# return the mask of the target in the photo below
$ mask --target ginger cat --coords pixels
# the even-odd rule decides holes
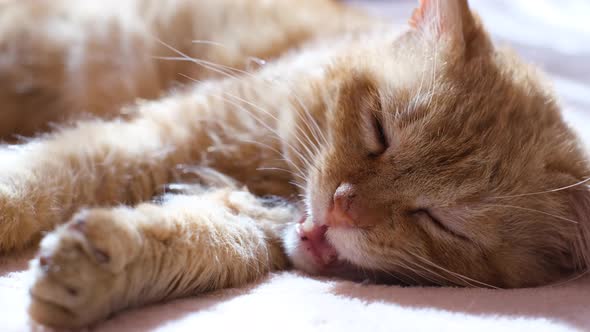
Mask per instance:
[[[93,324],[124,308],[246,283],[270,271],[294,267],[313,274],[417,285],[456,285],[493,288],[538,286],[585,273],[590,263],[590,190],[587,185],[590,164],[577,139],[562,119],[552,91],[537,71],[509,51],[493,46],[479,18],[469,10],[466,0],[422,0],[405,31],[329,0],[172,1],[132,0],[91,4],[63,1],[18,1],[0,4],[0,66],[2,135],[27,134],[48,128],[46,123],[89,112],[105,118],[80,120],[23,144],[0,147],[0,251],[16,250],[32,243],[45,231],[55,229],[42,239],[38,257],[30,262],[34,275],[29,312],[34,320],[50,326],[75,328]],[[161,96],[165,88],[193,80],[197,81]],[[124,107],[136,98],[153,98]],[[263,66],[256,58],[270,59]]]

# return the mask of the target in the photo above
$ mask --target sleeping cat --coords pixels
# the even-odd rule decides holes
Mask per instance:
[[[76,114],[82,100],[94,96],[83,109],[96,114],[136,98],[156,98],[160,90],[173,83],[176,71],[198,82],[152,101],[138,101],[111,120],[86,119],[17,146],[3,146],[0,151],[0,251],[20,249],[65,220],[42,240],[38,257],[30,262],[34,276],[29,313],[39,323],[59,327],[84,327],[125,308],[226,287],[240,286],[269,272],[292,267],[314,274],[415,285],[454,285],[497,288],[536,286],[556,282],[584,273],[590,262],[590,191],[586,183],[590,164],[576,137],[563,121],[551,89],[537,72],[509,51],[493,46],[479,19],[463,0],[423,0],[404,31],[328,0],[220,1],[176,1],[172,4],[138,0],[102,16],[82,5],[47,2],[45,12],[23,3],[11,4],[15,19],[47,14],[54,29],[26,30],[33,36],[48,34],[64,43],[45,43],[40,52],[56,47],[48,56],[62,56],[52,104],[28,99],[44,95],[49,80],[32,81],[30,95],[15,90],[2,105],[57,107]],[[100,66],[92,59],[101,52],[121,62],[121,66]],[[114,20],[96,33],[94,16]],[[250,66],[254,57],[276,58],[263,65]],[[175,67],[169,60],[186,60],[191,66]],[[185,37],[201,40],[191,45],[182,44]],[[3,41],[19,34],[8,31]],[[138,87],[153,84],[148,93]],[[13,63],[5,72],[21,68]],[[104,90],[116,96],[111,102]],[[88,74],[86,65],[97,66]]]

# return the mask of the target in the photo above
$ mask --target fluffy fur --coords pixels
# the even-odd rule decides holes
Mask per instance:
[[[93,323],[122,308],[244,283],[274,269],[286,268],[291,263],[306,272],[402,283],[496,287],[523,287],[550,283],[586,271],[589,262],[590,192],[585,183],[590,168],[577,139],[562,120],[553,93],[537,72],[509,51],[496,48],[465,1],[422,1],[411,20],[411,28],[403,32],[331,1],[176,1],[172,4],[140,0],[125,2],[125,11],[109,3],[91,5],[62,2],[15,2],[2,5],[0,81],[9,88],[1,97],[6,135],[38,131],[50,121],[85,110],[100,116],[120,114],[114,119],[82,120],[22,145],[1,147],[0,156],[0,251],[19,249],[74,215],[71,220],[46,236],[31,267],[35,271],[30,312],[35,320],[52,326],[78,327]],[[154,98],[177,80],[176,72],[199,82],[153,101],[140,101],[118,113],[119,106],[136,98]],[[145,204],[168,189],[185,192]],[[277,58],[258,68],[258,57]],[[200,181],[208,190],[186,184]],[[296,203],[298,194],[303,196],[304,209]],[[261,195],[277,195],[290,200],[265,198]],[[26,34],[32,42],[17,42]]]

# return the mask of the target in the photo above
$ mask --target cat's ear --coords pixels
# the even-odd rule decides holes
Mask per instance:
[[[570,200],[576,223],[576,231],[577,237],[576,241],[572,243],[574,256],[577,267],[581,270],[590,270],[590,186],[586,185],[581,185],[571,191]]]
[[[410,26],[416,31],[419,32],[421,37],[428,39],[436,43],[443,41],[447,44],[452,51],[470,58],[476,55],[489,54],[493,48],[491,42],[484,29],[478,16],[471,11],[466,0],[419,0],[419,7],[415,9],[409,21]]]

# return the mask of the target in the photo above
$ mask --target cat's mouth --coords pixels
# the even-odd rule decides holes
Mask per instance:
[[[297,235],[299,236],[301,246],[313,259],[315,264],[322,270],[334,264],[338,261],[338,254],[336,250],[325,237],[328,230],[328,226],[315,224],[310,217],[304,216],[297,225],[296,228]]]
[[[331,226],[314,223],[311,217],[303,216],[295,228],[296,236],[298,237],[297,246],[299,254],[295,254],[290,258],[295,258],[294,262],[297,267],[309,273],[327,276],[335,276],[351,280],[360,281],[365,280],[369,277],[364,269],[359,268],[340,255],[336,248],[329,240],[327,236]]]

